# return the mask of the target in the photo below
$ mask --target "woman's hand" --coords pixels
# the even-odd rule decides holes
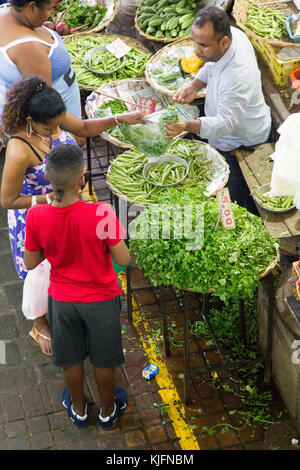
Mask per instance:
[[[136,112],[126,113],[119,115],[117,115],[117,120],[121,123],[123,122],[131,125],[138,124],[144,124],[147,122],[143,119],[145,116],[145,114],[141,112],[137,111]]]
[[[176,122],[165,122],[164,127],[164,129],[167,134],[165,138],[172,138],[180,134],[185,131],[186,131],[186,126],[187,120],[181,119],[180,117],[180,120]]]

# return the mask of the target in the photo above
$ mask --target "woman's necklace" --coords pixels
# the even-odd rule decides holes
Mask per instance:
[[[49,145],[52,146],[53,142],[51,135],[49,140],[46,138],[42,136],[32,129],[32,133],[39,137],[41,139]]]

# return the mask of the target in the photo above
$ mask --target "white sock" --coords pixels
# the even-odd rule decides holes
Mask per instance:
[[[71,405],[71,409],[73,414],[75,415],[77,419],[82,420],[86,419],[87,417],[87,403],[86,405],[85,412],[84,416],[81,416],[75,413],[73,409],[73,405]]]
[[[105,422],[109,421],[110,418],[115,414],[116,410],[116,404],[114,401],[114,409],[112,414],[111,415],[104,418],[101,415],[101,411],[103,410],[100,410],[99,419],[100,417],[101,421]]]

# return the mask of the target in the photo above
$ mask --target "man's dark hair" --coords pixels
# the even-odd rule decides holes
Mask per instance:
[[[61,201],[65,190],[71,188],[75,184],[82,174],[84,166],[83,152],[78,146],[70,144],[64,144],[54,147],[48,154],[46,167],[47,175],[53,187],[55,199],[59,202]]]
[[[230,23],[229,18],[227,14],[224,10],[217,7],[211,6],[207,6],[209,7],[205,7],[198,11],[197,16],[193,24],[200,28],[204,26],[207,22],[211,22],[213,26],[215,33],[223,35],[220,37],[226,36],[232,39],[232,34],[230,28]]]

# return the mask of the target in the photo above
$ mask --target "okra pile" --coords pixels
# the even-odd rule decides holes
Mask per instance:
[[[161,38],[182,38],[190,35],[192,24],[196,17],[197,12],[201,7],[200,3],[192,0],[163,0],[142,0],[141,4],[137,12],[137,22],[141,30],[152,37]]]
[[[156,203],[160,202],[161,197],[168,195],[170,191],[175,190],[182,194],[189,188],[194,188],[203,194],[212,177],[211,161],[206,158],[205,145],[201,153],[199,150],[199,143],[187,140],[173,142],[168,150],[168,155],[175,155],[180,157],[189,163],[189,172],[186,178],[176,186],[172,187],[161,187],[153,185],[143,177],[143,169],[148,160],[146,155],[134,148],[126,151],[110,162],[111,164],[107,177],[107,182],[125,196],[132,202],[147,204]]]
[[[73,38],[69,39],[64,43],[71,56],[72,65],[75,71],[77,80],[79,85],[89,87],[96,88],[107,82],[120,80],[127,78],[144,78],[146,65],[152,54],[147,54],[135,47],[132,47],[128,53],[124,57],[124,65],[114,73],[101,76],[93,73],[87,70],[84,65],[84,58],[87,51],[97,46],[110,43],[115,40],[111,38],[97,37],[88,37],[82,38],[79,36],[74,36]]]

